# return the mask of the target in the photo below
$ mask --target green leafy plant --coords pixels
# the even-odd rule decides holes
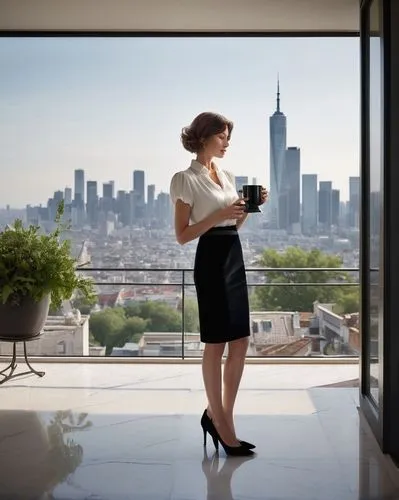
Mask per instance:
[[[91,298],[94,292],[92,280],[79,275],[76,269],[77,265],[76,261],[71,255],[70,240],[61,241],[60,236],[69,227],[61,221],[64,213],[64,205],[62,201],[58,206],[55,221],[57,225],[55,230],[48,234],[41,234],[39,227],[32,225],[24,227],[22,221],[18,219],[0,234],[0,303],[6,304],[19,305],[25,297],[29,297],[38,302],[47,295],[51,295],[51,307],[55,309],[59,308],[63,300],[70,299],[75,290],[79,291],[83,297]]]

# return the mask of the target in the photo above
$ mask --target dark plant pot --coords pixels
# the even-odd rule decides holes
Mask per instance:
[[[10,304],[0,304],[0,337],[33,337],[39,334],[42,330],[48,315],[50,303],[50,295],[46,295],[41,301],[36,302],[29,297],[23,298],[19,306],[14,306]]]

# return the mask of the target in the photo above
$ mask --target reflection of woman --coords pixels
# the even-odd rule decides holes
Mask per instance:
[[[199,237],[195,261],[194,277],[198,300],[201,340],[205,345],[202,363],[204,383],[209,404],[201,419],[205,440],[207,432],[211,435],[216,447],[220,441],[228,455],[251,455],[254,445],[238,440],[235,433],[233,411],[236,397],[242,375],[250,331],[249,322],[249,309],[246,277],[240,240],[237,232],[246,218],[244,201],[237,196],[234,175],[218,167],[213,161],[214,157],[223,158],[229,145],[233,124],[222,116],[212,113],[203,113],[196,117],[190,126],[183,129],[181,137],[184,148],[197,156],[189,168],[174,175],[171,182],[170,194],[175,206],[175,228],[177,241],[182,245]],[[223,375],[223,396],[221,377],[221,361],[227,342],[228,352]],[[267,190],[263,189],[263,203],[267,197]]]
[[[232,478],[235,471],[243,464],[249,460],[250,460],[254,457],[236,457],[233,459],[225,460],[221,469],[219,471],[219,458],[216,453],[211,461],[205,453],[202,463],[202,469],[206,477],[207,483],[207,500],[214,500],[220,499],[227,500],[234,500],[231,485]]]

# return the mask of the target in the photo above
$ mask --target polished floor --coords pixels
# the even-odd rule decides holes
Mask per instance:
[[[251,458],[226,458],[222,450],[217,456],[210,442],[203,450],[199,416],[205,406],[200,365],[148,365],[52,364],[37,364],[47,372],[42,379],[30,376],[10,381],[0,386],[0,499],[71,499],[104,500],[123,499],[146,500],[274,500],[376,500],[399,499],[399,484],[395,467],[380,452],[358,410],[358,389],[353,386],[359,372],[357,365],[247,365],[237,405],[237,426],[239,437],[257,443],[257,454]]]

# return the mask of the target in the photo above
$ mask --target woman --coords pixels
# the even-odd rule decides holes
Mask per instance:
[[[170,189],[171,198],[175,206],[175,229],[177,241],[184,244],[199,237],[195,260],[194,275],[199,311],[201,341],[205,343],[202,365],[203,378],[209,404],[201,419],[205,445],[207,432],[210,434],[217,449],[219,441],[228,455],[251,455],[255,446],[236,438],[233,416],[234,405],[243,370],[250,332],[248,294],[241,244],[237,231],[246,219],[245,201],[237,196],[234,175],[221,169],[213,162],[213,158],[223,158],[229,145],[233,124],[223,116],[214,113],[206,112],[197,116],[189,127],[183,129],[181,137],[184,148],[197,156],[187,170],[176,173],[172,179]],[[227,342],[228,354],[224,367],[222,392],[222,358]],[[267,191],[262,189],[262,203],[266,201]]]

